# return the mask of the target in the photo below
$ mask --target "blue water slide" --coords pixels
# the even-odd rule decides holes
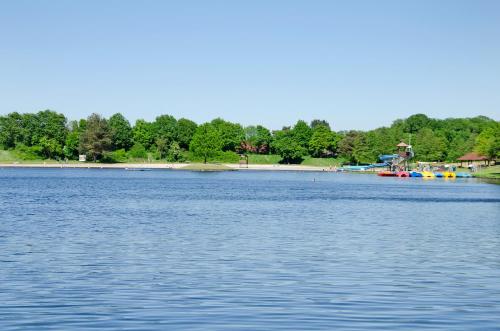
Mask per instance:
[[[397,154],[390,154],[386,155],[379,155],[379,159],[384,162],[391,161],[399,157],[399,155]]]

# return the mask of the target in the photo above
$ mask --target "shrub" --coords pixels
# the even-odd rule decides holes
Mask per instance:
[[[128,153],[129,157],[136,158],[147,158],[147,152],[144,146],[140,143],[135,143],[132,147]]]
[[[39,146],[32,146],[30,147],[23,144],[17,144],[14,153],[16,157],[22,160],[34,160],[41,159],[43,156],[43,152],[41,147]]]
[[[112,152],[105,152],[101,161],[105,163],[115,163],[126,162],[128,159],[127,153],[124,149],[120,149]]]

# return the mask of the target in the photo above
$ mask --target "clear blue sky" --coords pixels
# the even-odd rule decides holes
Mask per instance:
[[[0,113],[4,114],[12,111],[31,112],[49,108],[65,114],[71,119],[85,117],[94,111],[107,116],[120,111],[132,122],[141,117],[152,121],[158,114],[169,114],[202,122],[218,117],[244,124],[263,124],[273,129],[292,124],[298,119],[310,120],[316,118],[327,119],[335,129],[367,129],[390,124],[392,120],[420,112],[439,118],[485,115],[499,120],[500,114],[500,1],[442,1],[332,1],[228,1],[168,1],[50,0],[46,1],[0,0]]]

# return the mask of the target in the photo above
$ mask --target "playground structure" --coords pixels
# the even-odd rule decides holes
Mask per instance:
[[[397,154],[380,155],[379,158],[388,168],[389,171],[395,172],[410,171],[410,160],[414,157],[414,153],[411,145],[406,144],[403,140],[397,146]]]
[[[438,167],[433,166],[433,162],[414,162],[413,165],[416,164],[416,168],[412,169],[411,164],[414,154],[412,146],[402,141],[396,145],[396,153],[390,154],[379,155],[379,159],[382,163],[376,163],[367,165],[349,166],[345,166],[337,170],[340,171],[367,171],[374,170],[377,168],[385,168],[388,170],[382,171],[377,171],[377,175],[385,177],[411,177],[434,178],[468,178],[473,177],[468,173],[455,173],[456,167],[451,165],[446,165]]]
[[[377,163],[365,165],[349,166],[345,166],[338,169],[338,170],[343,171],[364,171],[373,170],[376,168],[388,168],[387,174],[390,172],[405,171],[409,170],[409,161],[413,158],[414,154],[413,150],[411,145],[406,144],[405,142],[401,141],[396,147],[398,152],[394,154],[379,155],[379,159],[382,163]]]

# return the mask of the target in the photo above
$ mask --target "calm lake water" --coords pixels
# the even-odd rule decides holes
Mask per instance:
[[[29,169],[0,169],[0,330],[176,330],[333,330],[500,330],[500,186],[478,182],[473,179],[437,180],[382,178],[374,176],[327,173],[265,172],[200,173],[177,171],[128,172],[121,170]]]

